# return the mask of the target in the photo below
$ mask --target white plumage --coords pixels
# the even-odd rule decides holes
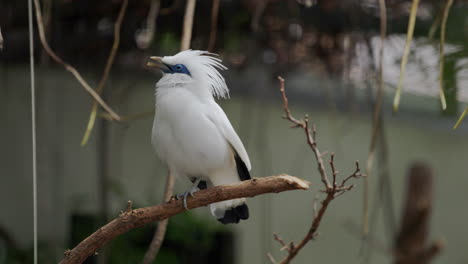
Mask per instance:
[[[152,142],[160,159],[166,163],[171,173],[177,176],[184,176],[194,181],[198,178],[206,182],[208,187],[236,182],[250,178],[249,172],[251,168],[249,157],[242,143],[221,107],[214,101],[214,96],[225,98],[229,97],[229,91],[223,78],[218,69],[226,70],[220,60],[210,53],[202,51],[187,50],[173,56],[159,57],[152,57],[148,65],[160,68],[163,72],[163,77],[156,83],[156,112],[153,125]],[[237,223],[241,219],[248,219],[248,210],[244,198],[216,203],[210,206],[211,212],[221,223]]]

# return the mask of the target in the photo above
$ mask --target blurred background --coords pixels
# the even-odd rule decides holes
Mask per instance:
[[[300,241],[310,227],[313,201],[322,187],[313,154],[306,144],[303,131],[290,129],[290,124],[282,118],[282,104],[277,76],[284,76],[292,112],[297,118],[306,113],[317,128],[318,145],[327,161],[333,151],[336,155],[335,164],[342,178],[353,172],[356,159],[365,169],[371,143],[374,109],[378,87],[379,50],[381,45],[379,1],[295,0],[198,0],[196,4],[190,48],[217,52],[229,70],[222,72],[230,89],[231,99],[219,101],[245,145],[253,164],[252,175],[258,177],[287,173],[310,181],[314,184],[310,190],[271,194],[249,199],[250,219],[237,225],[222,226],[211,217],[207,208],[199,208],[170,218],[166,239],[155,263],[268,263],[267,251],[280,260],[285,254],[271,234],[275,231],[287,241]],[[137,208],[161,203],[167,170],[156,157],[150,139],[154,106],[154,85],[161,75],[144,68],[145,60],[151,55],[173,55],[180,50],[186,0],[129,1],[120,31],[120,44],[102,95],[112,108],[124,118],[121,122],[111,121],[101,108],[88,142],[81,146],[93,103],[92,99],[72,75],[50,58],[41,45],[35,24],[34,48],[36,64],[37,111],[39,263],[53,263],[61,260],[65,249],[69,249],[124,210],[129,199]],[[424,161],[433,169],[433,203],[428,236],[430,240],[441,239],[447,243],[433,263],[468,263],[468,212],[466,208],[468,179],[468,119],[456,130],[451,129],[468,102],[468,0],[455,0],[447,19],[443,78],[447,100],[447,110],[442,111],[439,98],[439,58],[440,22],[446,2],[422,0],[418,8],[415,30],[407,65],[399,111],[392,114],[392,101],[398,81],[411,3],[405,0],[387,0],[387,35],[383,59],[383,102],[373,172],[369,177],[369,230],[374,242],[364,243],[360,235],[362,220],[364,180],[356,180],[354,189],[333,201],[322,222],[320,236],[300,252],[293,263],[390,263],[394,257],[385,249],[391,249],[399,227],[408,167],[415,161]],[[33,228],[31,122],[27,1],[0,0],[0,27],[4,46],[0,53],[0,118],[1,122],[0,153],[0,263],[32,263]],[[45,35],[51,47],[62,59],[75,67],[94,89],[99,85],[114,38],[114,24],[122,4],[122,0],[41,0]],[[133,230],[113,241],[85,263],[140,263],[153,235],[155,224]],[[177,179],[175,192],[181,193],[191,185],[186,179]]]

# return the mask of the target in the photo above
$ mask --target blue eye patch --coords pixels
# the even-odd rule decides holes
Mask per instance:
[[[172,74],[177,73],[186,74],[190,76],[191,76],[191,74],[188,70],[185,65],[181,64],[172,65],[164,64],[166,67],[166,68],[162,70],[166,73],[170,73]]]

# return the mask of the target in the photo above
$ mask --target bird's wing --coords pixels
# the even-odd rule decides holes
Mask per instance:
[[[220,106],[215,102],[209,104],[207,113],[208,117],[215,125],[220,131],[234,149],[237,154],[244,163],[248,170],[250,171],[251,165],[247,152],[242,142],[232,126],[229,120],[224,112]]]

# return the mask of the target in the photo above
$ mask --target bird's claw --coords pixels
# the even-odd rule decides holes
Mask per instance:
[[[199,191],[201,190],[197,187],[195,187],[191,189],[190,192],[189,191],[191,197],[194,198],[194,196],[195,198],[194,193]]]
[[[189,190],[191,191],[187,191],[182,194],[177,194],[176,197],[177,200],[181,200],[183,198],[184,207],[186,210],[190,210],[189,209],[187,205],[187,198],[189,194],[192,198],[196,197],[194,195],[194,193],[199,191],[200,189],[197,187],[193,187]]]

